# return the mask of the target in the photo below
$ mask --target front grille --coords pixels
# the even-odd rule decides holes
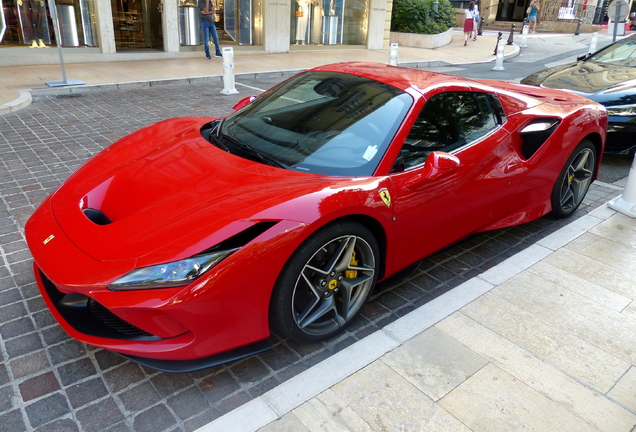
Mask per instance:
[[[45,290],[56,309],[67,323],[77,331],[87,335],[112,339],[131,340],[140,340],[149,341],[162,339],[140,329],[115,315],[95,300],[84,295],[76,293],[64,294],[40,271],[39,273]]]
[[[147,337],[154,336],[131,324],[114,314],[92,298],[88,300],[88,309],[95,317],[108,327],[127,336],[134,337]]]

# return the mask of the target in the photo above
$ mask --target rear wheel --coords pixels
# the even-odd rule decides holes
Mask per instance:
[[[342,331],[360,312],[366,303],[376,283],[379,254],[379,250],[376,239],[367,228],[355,222],[343,221],[328,225],[315,233],[302,244],[290,259],[279,277],[273,294],[270,318],[274,327],[285,337],[291,337],[302,342],[317,342],[328,338]]]
[[[575,149],[570,156],[567,161],[555,184],[551,197],[552,209],[552,215],[559,217],[567,217],[574,213],[582,202],[593,180],[594,172],[596,165],[596,150],[593,144],[587,140],[583,140]]]

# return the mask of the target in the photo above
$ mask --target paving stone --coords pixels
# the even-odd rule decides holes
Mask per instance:
[[[12,288],[14,289],[7,289],[0,292],[0,305],[6,305],[17,302],[23,300],[19,289]]]
[[[59,393],[55,393],[55,394],[39,400],[31,404],[26,406],[25,410],[32,427],[36,428],[44,424],[57,419],[70,412],[70,410],[65,396]]]
[[[110,397],[105,400],[99,401],[87,407],[82,409],[77,412],[77,417],[84,432],[94,432],[101,431],[106,428],[116,424],[122,421],[124,417],[121,411],[117,406],[112,397]]]
[[[269,374],[269,371],[257,357],[250,357],[230,367],[230,370],[238,380],[239,383],[251,383],[258,382]]]
[[[1,307],[0,308],[0,322],[7,322],[15,319],[20,318],[26,315],[26,310],[25,305],[21,302],[17,302],[19,303],[15,303]]]
[[[162,398],[149,381],[140,384],[119,394],[119,397],[123,404],[125,409],[131,412],[138,412],[155,405],[160,402]]]
[[[205,425],[211,422],[220,416],[220,414],[218,410],[214,408],[210,408],[204,412],[184,422],[184,430],[187,432],[193,432]]]
[[[4,387],[0,387],[0,412],[4,412],[8,411],[13,408],[13,404],[12,399],[14,395],[14,391],[12,386],[6,386]]]
[[[88,381],[71,386],[66,389],[65,392],[73,408],[78,408],[90,403],[107,395],[108,391],[101,378],[97,377]]]
[[[0,364],[0,386],[1,386],[9,382],[9,376],[7,372],[6,367],[4,364]]]
[[[15,338],[5,342],[6,349],[8,354],[10,358],[14,358],[30,353],[39,349],[43,348],[43,346],[40,337],[37,333],[34,332],[29,334]]]
[[[75,340],[71,339],[61,344],[48,348],[49,354],[54,365],[56,365],[67,361],[76,359],[85,355],[86,351],[83,344]]]
[[[53,372],[48,372],[29,379],[21,383],[19,387],[22,398],[25,402],[59,390],[60,386]]]
[[[103,371],[120,364],[126,361],[123,357],[111,351],[105,350],[100,350],[95,353],[95,357],[98,363],[100,369]]]
[[[143,373],[137,364],[130,362],[126,362],[126,363],[114,369],[110,370],[103,375],[106,382],[111,392],[115,393],[120,391],[135,383],[144,379]]]
[[[187,387],[193,383],[192,378],[187,374],[165,373],[161,373],[151,378],[152,384],[162,397],[166,397],[179,391]]]
[[[90,359],[84,358],[79,360],[59,367],[58,372],[63,386],[67,386],[97,373],[96,369]]]
[[[162,431],[176,424],[177,422],[165,405],[157,405],[135,416],[133,424],[134,430],[136,432],[157,432]]]
[[[199,387],[207,399],[214,404],[241,388],[234,378],[226,371],[220,371],[220,372],[201,381]]]
[[[79,428],[77,424],[73,420],[69,419],[61,419],[47,424],[36,429],[35,432],[79,432]]]
[[[180,420],[185,420],[197,415],[207,410],[207,409],[211,407],[201,392],[197,387],[191,387],[180,393],[167,399],[167,404],[177,416]]]
[[[8,322],[0,327],[0,334],[5,341],[11,338],[29,333],[35,330],[33,323],[29,317],[24,317],[13,321]]]
[[[24,421],[21,413],[19,409],[0,415],[0,424],[3,432],[23,432],[28,431]]]
[[[49,361],[44,351],[38,351],[10,362],[10,367],[13,374],[14,378],[18,379],[35,373],[47,368],[50,366]]]

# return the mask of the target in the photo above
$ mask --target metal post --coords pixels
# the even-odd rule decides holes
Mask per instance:
[[[224,95],[231,95],[240,93],[235,89],[234,70],[234,62],[233,47],[222,47],[223,65],[223,81],[224,87],[220,93]]]
[[[495,71],[500,71],[505,70],[503,66],[504,52],[505,48],[505,44],[503,40],[500,40],[497,47],[496,61],[496,65],[491,69]]]
[[[599,33],[595,32],[592,37],[588,53],[593,53],[597,50],[598,34]]]
[[[513,41],[514,35],[515,24],[511,24],[511,27],[509,36],[507,41],[507,45],[513,45]]]
[[[482,35],[482,31],[484,23],[484,17],[482,16],[480,16],[480,21],[478,25],[478,30],[477,35],[480,36]]]
[[[50,87],[56,87],[72,85],[84,85],[85,82],[78,80],[69,80],[67,79],[61,44],[61,34],[57,12],[56,6],[54,0],[48,0],[48,4],[50,16],[54,24],[54,29],[55,37],[59,55],[62,72],[63,81],[50,81],[45,83]]]
[[[527,48],[527,40],[529,28],[527,22],[524,22],[524,24],[522,28],[522,36],[520,48]]]
[[[389,65],[396,66],[397,66],[398,62],[398,43],[391,43],[390,48],[390,50]]]
[[[497,55],[498,47],[499,43],[502,38],[502,32],[498,32],[498,35],[495,47],[493,54],[493,55]]]
[[[523,19],[522,29],[520,30],[520,34],[523,34],[523,31],[524,27],[528,25],[528,21],[527,17]]]
[[[433,9],[433,11],[436,12],[438,11],[439,0],[433,0],[433,5],[432,3]]]
[[[636,217],[636,157],[634,157],[628,176],[626,185],[622,195],[612,200],[608,204],[609,207],[635,219]]]
[[[583,20],[579,19],[578,22],[574,35],[577,36],[580,34],[580,30],[582,21]]]

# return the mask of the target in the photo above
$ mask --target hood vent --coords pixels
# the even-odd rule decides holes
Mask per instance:
[[[83,210],[83,211],[87,218],[97,225],[108,225],[112,223],[110,219],[102,212],[96,209],[87,208]]]

